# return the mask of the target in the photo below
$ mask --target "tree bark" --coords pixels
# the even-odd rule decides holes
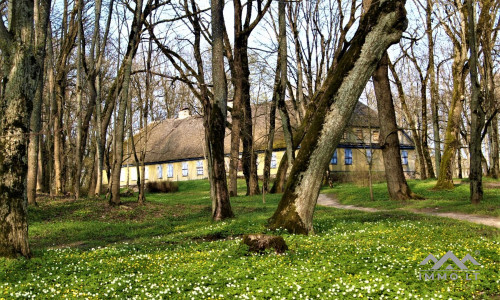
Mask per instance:
[[[224,66],[224,19],[223,14],[224,0],[212,0],[211,8],[212,16],[212,60],[213,98],[205,106],[206,109],[204,114],[205,128],[205,138],[208,142],[210,182],[211,184],[212,208],[212,218],[215,220],[221,220],[233,217],[234,215],[231,208],[227,186],[225,165],[224,160],[224,142],[227,114],[227,84]]]
[[[460,49],[456,46],[454,46],[454,59],[452,67],[453,85],[452,99],[450,104],[446,132],[445,131],[444,149],[439,170],[438,180],[435,189],[454,189],[453,179],[452,164],[455,155],[458,149],[459,143],[458,139],[459,127],[463,105],[464,98],[463,94],[465,81],[465,73],[466,49]]]
[[[475,1],[471,0],[467,0],[466,4],[468,15],[468,37],[470,53],[469,62],[469,67],[471,83],[471,97],[470,102],[471,116],[470,139],[469,143],[470,161],[470,171],[469,175],[470,185],[470,197],[471,203],[476,204],[480,203],[483,197],[482,176],[482,166],[481,162],[482,154],[482,132],[484,125],[484,121],[485,113],[482,107],[483,102],[483,98],[480,94],[480,86],[478,78],[478,55],[476,45],[477,43],[475,23]]]
[[[383,159],[389,197],[394,200],[406,200],[414,197],[406,181],[402,166],[400,150],[400,145],[398,135],[398,130],[388,74],[389,56],[385,53],[373,75],[373,81],[376,97],[380,128],[380,143],[382,150]]]
[[[429,75],[431,94],[430,92],[431,100],[431,112],[432,118],[433,136],[435,169],[435,173],[439,175],[439,168],[441,160],[441,142],[440,137],[439,114],[439,110],[438,105],[439,99],[438,86],[436,80],[435,68],[434,53],[434,40],[432,26],[432,20],[433,4],[432,0],[426,0],[427,4],[425,9],[426,17],[426,34],[428,42],[428,77]]]
[[[405,116],[409,123],[413,138],[415,143],[415,147],[417,151],[417,158],[420,168],[421,175],[421,179],[427,179],[426,170],[426,165],[424,160],[423,147],[421,141],[420,135],[419,135],[417,130],[416,123],[410,111],[406,102],[406,96],[403,87],[402,83],[392,63],[388,59],[388,64],[396,84],[402,108]]]
[[[350,47],[342,54],[336,67],[330,69],[324,83],[316,95],[317,111],[307,132],[301,144],[301,148],[292,168],[283,196],[274,214],[269,220],[269,229],[283,228],[293,233],[307,234],[313,232],[312,218],[324,172],[332,155],[340,140],[343,132],[366,83],[374,71],[379,61],[390,45],[398,42],[407,24],[404,1],[384,1],[370,6],[368,12],[362,17],[357,31],[351,41]]]
[[[125,124],[126,110],[129,94],[129,88],[132,62],[140,42],[141,30],[144,19],[150,12],[150,7],[149,3],[142,12],[143,0],[137,0],[134,12],[134,16],[129,37],[127,51],[122,62],[123,72],[123,77],[121,83],[121,92],[119,100],[119,106],[116,120],[114,148],[111,175],[112,176],[110,193],[109,198],[109,204],[113,206],[119,205],[121,203],[120,196],[120,177],[123,160],[124,122]],[[116,80],[117,81],[121,80],[119,74]]]
[[[0,148],[2,152],[0,158],[0,257],[31,256],[28,240],[27,201],[26,197],[27,153],[28,137],[30,126],[30,119],[41,70],[44,58],[37,56],[34,41],[34,0],[17,0],[8,2],[9,16],[8,20],[9,28],[4,25],[4,21],[0,19],[0,48],[2,52],[4,73],[8,74],[3,83],[5,88],[3,97],[0,101]]]
[[[50,0],[36,0],[34,8],[34,14],[35,22],[40,25],[35,28],[35,51],[37,59],[40,63],[40,71],[38,74],[39,78],[37,80],[37,89],[33,103],[33,108],[30,119],[30,134],[28,149],[28,162],[27,185],[27,196],[29,205],[37,205],[36,200],[36,194],[38,179],[38,165],[39,149],[41,137],[41,112],[43,99],[44,77],[44,65],[47,34],[47,28],[50,11]]]

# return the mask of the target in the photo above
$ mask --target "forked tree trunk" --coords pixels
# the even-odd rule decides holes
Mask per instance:
[[[341,56],[336,67],[330,69],[324,83],[316,95],[317,111],[301,144],[301,148],[292,168],[285,191],[276,211],[269,221],[269,228],[274,229],[283,228],[293,233],[307,234],[313,232],[312,218],[324,172],[332,155],[340,140],[343,132],[358,100],[368,80],[373,73],[380,59],[390,45],[398,42],[407,24],[404,1],[381,1],[372,4],[366,14],[361,18],[359,27],[352,40],[350,46]]]
[[[37,57],[33,41],[34,25],[34,0],[16,0],[9,2],[9,28],[5,28],[4,21],[0,19],[0,48],[4,57],[3,67],[7,75],[4,94],[0,102],[0,148],[2,152],[0,156],[0,257],[30,256],[30,250],[28,240],[27,201],[25,197],[26,189],[27,161],[27,146],[31,112],[43,61],[43,57]]]
[[[413,195],[406,181],[402,166],[400,150],[400,145],[398,135],[398,130],[388,74],[388,62],[390,57],[385,53],[373,75],[373,80],[376,97],[380,128],[380,143],[382,150],[383,159],[389,197],[394,200],[404,200],[413,198]],[[422,160],[424,159],[422,154]]]

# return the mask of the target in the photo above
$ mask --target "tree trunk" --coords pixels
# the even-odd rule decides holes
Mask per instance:
[[[263,181],[263,193],[267,193],[269,190],[268,185],[270,177],[270,171],[274,140],[275,129],[277,96],[277,91],[279,87],[280,81],[280,65],[278,62],[276,69],[275,77],[274,81],[273,96],[270,105],[270,109],[269,114],[270,118],[269,121],[268,142],[266,150],[264,156]],[[278,61],[280,61],[280,56],[278,53]],[[263,194],[263,198],[265,202],[265,197]]]
[[[483,103],[483,98],[480,94],[480,89],[481,89],[478,78],[478,55],[476,46],[475,9],[474,10],[475,1],[467,0],[466,4],[468,13],[468,37],[470,53],[469,63],[469,67],[471,82],[471,97],[470,102],[471,116],[470,139],[469,143],[470,161],[470,171],[469,175],[470,185],[470,195],[471,203],[476,204],[480,203],[483,197],[482,176],[482,166],[481,162],[482,154],[482,132],[484,125],[484,121],[485,113],[482,107]]]
[[[3,152],[0,157],[0,257],[30,256],[30,250],[28,240],[27,201],[26,197],[27,153],[28,137],[30,125],[30,118],[39,78],[44,58],[37,55],[33,37],[34,31],[34,0],[17,0],[9,2],[8,8],[9,10],[8,29],[4,26],[4,21],[0,19],[0,48],[2,52],[4,73],[8,76],[3,83],[5,88],[3,97],[0,101],[0,148]],[[36,26],[42,26],[39,22],[44,17],[37,19]]]
[[[444,150],[439,169],[438,180],[435,189],[453,189],[454,187],[453,183],[452,162],[459,145],[458,136],[460,122],[464,98],[463,94],[465,81],[465,71],[464,66],[466,59],[466,51],[463,46],[461,49],[454,45],[454,59],[452,67],[453,85],[452,99],[450,105],[444,143]]]
[[[420,136],[417,130],[415,121],[413,117],[408,108],[406,101],[406,96],[403,87],[402,83],[392,63],[388,59],[388,64],[396,84],[402,108],[405,116],[409,123],[413,138],[415,143],[415,147],[417,151],[417,156],[418,162],[420,167],[421,179],[427,179],[426,165],[424,159],[423,148]]]
[[[438,87],[436,80],[435,70],[434,53],[434,40],[432,28],[432,20],[433,4],[432,0],[427,0],[426,10],[426,32],[428,43],[428,56],[429,60],[428,65],[428,74],[430,82],[431,94],[430,92],[431,100],[431,109],[432,119],[433,133],[434,153],[435,167],[436,171],[435,174],[440,174],[439,168],[441,160],[441,142],[440,138],[439,115],[438,102],[439,98]]]
[[[212,0],[211,8],[212,16],[212,63],[213,93],[213,99],[205,106],[209,110],[204,112],[205,130],[205,138],[208,142],[209,163],[210,181],[212,201],[212,218],[215,220],[221,220],[233,217],[234,215],[231,208],[226,178],[226,173],[224,159],[224,141],[227,113],[227,84],[224,66],[224,20],[223,16],[224,0]]]
[[[121,91],[117,116],[116,120],[115,131],[114,152],[111,172],[112,180],[109,198],[109,204],[115,206],[120,204],[120,180],[121,168],[123,161],[124,126],[126,114],[126,109],[129,96],[129,88],[131,71],[133,59],[137,50],[140,40],[143,16],[144,18],[150,13],[149,6],[145,8],[144,16],[142,10],[142,0],[137,0],[132,24],[126,53],[122,63],[123,69],[123,78],[121,86]],[[115,80],[119,81],[120,76]]]
[[[83,5],[82,0],[78,0],[78,32],[77,36],[78,36],[76,44],[77,44],[77,58],[76,56],[77,64],[76,93],[77,107],[76,115],[77,121],[76,137],[75,156],[75,166],[73,182],[74,193],[75,199],[80,199],[80,183],[82,168],[82,161],[83,157],[82,146],[82,98],[83,95],[82,80],[83,71],[82,62],[83,33],[82,16]]]
[[[36,205],[36,192],[38,180],[38,161],[40,140],[41,122],[41,108],[43,100],[44,76],[44,68],[45,52],[47,36],[47,28],[50,11],[50,1],[45,0],[40,3],[37,0],[34,7],[34,12],[35,22],[40,25],[35,28],[35,51],[37,58],[40,63],[40,70],[37,81],[37,89],[33,103],[33,108],[30,119],[30,133],[28,149],[28,162],[27,185],[27,192],[28,204],[32,205]]]
[[[288,164],[292,166],[295,155],[293,144],[293,135],[290,122],[290,119],[285,102],[287,81],[287,48],[286,25],[286,3],[284,0],[280,0],[278,5],[279,15],[279,46],[280,58],[279,62],[280,70],[280,81],[278,97],[278,107],[282,123],[283,132],[285,141]]]
[[[386,52],[382,58],[373,76],[373,80],[376,97],[380,128],[380,143],[382,150],[385,172],[389,197],[394,200],[406,200],[414,197],[406,181],[402,166],[398,133],[399,131],[397,126],[388,73],[388,64],[389,58]]]
[[[317,111],[307,132],[301,144],[301,148],[292,168],[285,191],[276,211],[269,221],[269,229],[285,228],[292,233],[308,234],[313,232],[312,219],[314,210],[319,192],[322,177],[331,157],[341,138],[344,130],[359,98],[368,80],[373,73],[379,61],[389,46],[399,41],[403,31],[407,25],[404,1],[386,1],[381,5],[371,5],[367,13],[361,18],[359,27],[352,40],[349,47],[341,56],[336,67],[330,69],[323,85],[316,95]]]

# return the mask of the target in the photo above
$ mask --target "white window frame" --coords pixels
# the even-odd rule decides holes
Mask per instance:
[[[276,169],[277,167],[277,158],[276,153],[272,153],[272,156],[270,165],[271,169]]]
[[[167,178],[173,178],[174,176],[173,172],[174,170],[173,164],[168,164],[167,167]]]
[[[163,170],[162,165],[157,165],[157,178],[159,179],[163,179]]]
[[[203,160],[198,160],[197,163],[197,175],[204,175],[204,171]]]
[[[188,166],[188,162],[182,162],[182,175],[183,177],[187,177],[189,175]]]

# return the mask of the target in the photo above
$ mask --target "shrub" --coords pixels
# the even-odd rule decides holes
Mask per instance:
[[[145,187],[146,191],[152,193],[171,193],[176,192],[179,190],[177,182],[167,181],[147,181]]]

